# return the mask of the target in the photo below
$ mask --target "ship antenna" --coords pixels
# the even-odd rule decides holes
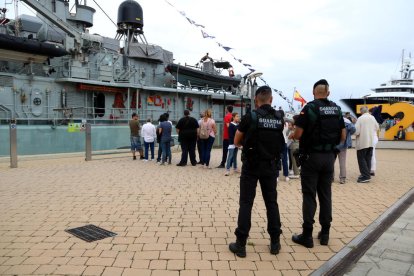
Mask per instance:
[[[404,65],[404,58],[405,52],[404,54],[405,50],[403,48],[402,53],[402,57],[401,68],[400,73],[401,71],[401,80],[404,76],[403,77],[404,72],[404,67],[403,69]]]
[[[15,35],[18,36],[19,36],[20,28],[20,21],[18,17],[19,17],[18,6],[18,0],[15,0],[15,23],[14,21],[15,27]]]
[[[98,7],[107,17],[116,27],[117,25],[110,17],[103,9],[95,0],[92,1],[98,6]]]

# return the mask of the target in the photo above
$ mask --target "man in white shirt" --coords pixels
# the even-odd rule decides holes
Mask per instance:
[[[356,137],[356,143],[357,157],[359,168],[361,174],[358,178],[357,183],[366,183],[370,181],[371,160],[373,151],[375,135],[374,134],[379,130],[379,126],[375,118],[368,112],[368,108],[364,105],[360,110],[362,115],[358,119],[355,125],[356,131],[355,133]]]
[[[141,131],[141,137],[143,137],[145,150],[144,161],[148,161],[148,148],[152,149],[151,150],[151,160],[155,159],[154,158],[154,148],[156,137],[156,130],[155,126],[151,123],[151,119],[149,118],[148,117],[146,124],[143,125]]]

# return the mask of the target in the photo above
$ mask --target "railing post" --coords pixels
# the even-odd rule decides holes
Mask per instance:
[[[17,168],[17,127],[15,119],[10,122],[9,128],[10,138],[10,167],[13,168]]]
[[[92,152],[91,135],[91,125],[90,123],[86,123],[85,126],[85,160],[87,161],[91,161],[92,159]]]

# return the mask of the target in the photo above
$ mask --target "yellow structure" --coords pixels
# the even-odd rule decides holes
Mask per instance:
[[[408,103],[396,103],[392,104],[377,104],[357,105],[356,110],[359,115],[361,106],[367,106],[369,109],[376,106],[382,106],[382,113],[387,113],[391,116],[395,116],[398,113],[402,112],[404,115],[403,119],[397,124],[393,126],[384,133],[384,139],[389,140],[393,140],[399,129],[399,126],[403,126],[405,130],[414,123],[414,106]],[[406,140],[414,141],[414,132],[406,132]]]

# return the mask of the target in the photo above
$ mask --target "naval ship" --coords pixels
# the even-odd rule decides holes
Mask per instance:
[[[138,114],[142,123],[149,117],[155,123],[161,114],[169,112],[171,121],[175,122],[181,117],[185,109],[190,110],[193,116],[198,118],[199,113],[208,108],[212,109],[214,118],[220,123],[224,115],[225,106],[231,104],[235,106],[235,112],[246,113],[246,107],[252,106],[252,92],[257,84],[255,78],[257,74],[224,76],[219,75],[214,69],[215,60],[209,59],[204,60],[200,70],[187,69],[174,62],[173,53],[157,45],[148,43],[143,32],[144,25],[143,10],[140,4],[132,0],[123,1],[118,8],[117,27],[112,38],[89,33],[89,29],[93,26],[93,18],[95,10],[84,1],[76,0],[71,10],[69,0],[20,0],[36,12],[36,16],[22,15],[13,20],[7,17],[5,8],[0,10],[0,156],[7,156],[9,152],[9,122],[16,121],[18,131],[18,155],[30,154],[84,151],[84,136],[74,133],[68,133],[68,126],[72,123],[90,123],[92,127],[92,138],[93,150],[103,150],[127,147],[129,143],[129,133],[128,122],[134,112]]]

